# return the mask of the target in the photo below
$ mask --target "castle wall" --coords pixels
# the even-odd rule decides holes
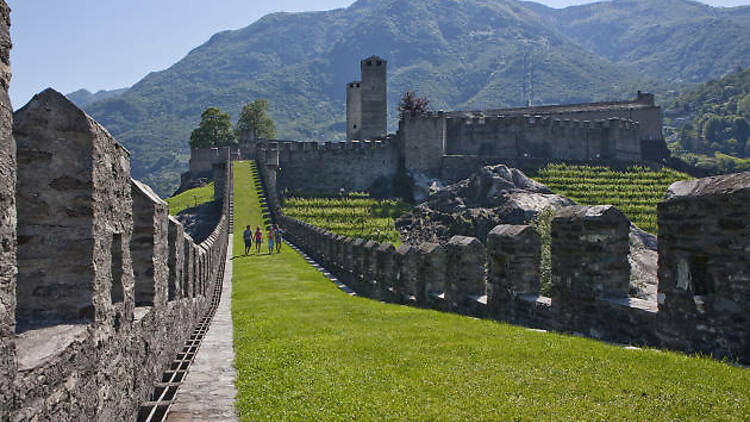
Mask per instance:
[[[3,282],[0,287],[15,292],[14,299],[21,305],[15,315],[0,312],[0,346],[3,352],[0,362],[0,420],[76,421],[81,420],[132,420],[178,352],[211,303],[206,296],[218,279],[227,245],[229,201],[231,194],[231,167],[226,167],[223,214],[212,234],[200,245],[195,245],[178,222],[168,218],[166,204],[146,187],[134,182],[131,187],[129,154],[99,125],[56,91],[46,90],[15,114],[14,137],[19,140],[18,181],[19,238],[18,283],[11,278],[16,267],[6,253],[1,258]],[[183,270],[191,264],[186,249],[203,249],[202,290],[187,292],[176,287],[176,281],[182,277],[183,286],[198,285],[197,273]],[[136,308],[134,273],[150,276],[155,299],[152,306]],[[139,226],[140,245],[130,247],[135,221],[148,223]],[[0,139],[6,148],[8,138],[2,138],[2,127],[9,128],[9,113],[0,125]],[[0,184],[0,200],[7,200],[8,183]],[[138,258],[138,248],[149,251],[145,259]],[[0,154],[0,166],[8,165],[8,157]],[[0,311],[7,311],[7,303],[2,296]],[[15,324],[18,334],[8,331]]]
[[[10,402],[11,381],[15,376],[16,367],[15,354],[15,345],[12,335],[15,331],[16,242],[16,209],[15,196],[16,174],[16,146],[12,134],[12,108],[7,90],[11,79],[10,61],[9,57],[11,46],[9,31],[10,21],[10,10],[5,1],[0,0],[0,403]],[[3,409],[0,404],[0,415]]]
[[[381,178],[394,177],[398,167],[397,145],[391,139],[386,141],[338,143],[319,144],[312,142],[302,142],[262,143],[258,145],[261,150],[258,154],[259,161],[265,165],[271,160],[278,160],[279,171],[274,173],[278,189],[293,192],[332,194],[339,194],[341,189],[348,192],[355,191],[365,191]],[[278,151],[273,157],[265,151]]]
[[[593,121],[567,121],[548,117],[518,116],[499,116],[480,118],[446,118],[445,155],[469,155],[512,159],[519,158],[533,158],[575,160],[608,160],[637,161],[641,159],[640,144],[637,133],[638,125],[632,122],[615,118]]]

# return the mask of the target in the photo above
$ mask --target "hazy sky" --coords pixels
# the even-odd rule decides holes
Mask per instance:
[[[11,100],[15,108],[22,106],[37,92],[51,86],[64,94],[84,87],[92,91],[130,86],[152,71],[165,69],[204,42],[213,34],[221,30],[242,28],[268,13],[279,11],[304,11],[333,9],[350,5],[354,0],[215,0],[211,2],[191,0],[6,0],[11,8],[13,50],[11,54],[13,77],[10,87]],[[592,2],[570,0],[536,0],[554,7],[561,7]],[[707,0],[706,3],[718,6],[750,5],[750,0]]]

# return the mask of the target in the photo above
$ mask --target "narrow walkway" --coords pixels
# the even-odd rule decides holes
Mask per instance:
[[[233,235],[230,233],[225,268],[221,300],[208,332],[204,339],[187,376],[178,391],[176,400],[170,409],[167,419],[168,422],[208,421],[238,421],[233,403],[236,395],[235,381],[237,376],[234,366],[233,329],[231,312],[232,278]]]

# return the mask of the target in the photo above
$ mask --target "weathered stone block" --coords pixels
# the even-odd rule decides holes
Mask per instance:
[[[578,299],[591,300],[598,296],[627,296],[629,290],[630,266],[628,259],[629,249],[629,234],[630,224],[627,218],[613,206],[609,205],[599,206],[575,206],[563,208],[557,211],[551,225],[551,267],[554,294]]]
[[[18,260],[17,321],[23,327],[51,325],[61,322],[104,322],[111,316],[113,276],[112,261],[118,255],[112,253],[113,238],[128,243],[132,232],[132,204],[129,171],[129,153],[111,137],[106,130],[58,92],[49,89],[36,96],[14,115],[14,134],[18,149]],[[125,291],[125,301],[132,303],[131,295],[133,278],[129,257],[122,256],[120,283]]]
[[[194,283],[195,277],[195,246],[193,240],[189,235],[185,234],[183,237],[184,264],[183,275],[182,289],[184,297],[190,298],[195,297]]]
[[[376,277],[378,290],[382,292],[381,297],[388,299],[395,295],[395,288],[397,281],[397,273],[395,255],[396,249],[389,241],[380,245],[376,251],[377,266],[376,273]]]
[[[398,282],[396,286],[397,293],[401,295],[405,302],[416,301],[418,296],[424,296],[417,293],[424,290],[424,280],[420,279],[419,274],[420,261],[421,257],[418,248],[413,247],[406,245],[401,245],[397,250],[397,268]]]
[[[503,306],[507,307],[512,297],[522,294],[538,294],[540,287],[541,237],[531,226],[523,225],[498,225],[489,233],[487,241],[488,261],[488,283],[487,287],[488,305],[497,312]]]
[[[750,360],[750,172],[674,183],[668,190],[665,201],[658,205],[659,245],[659,313],[662,336],[670,347],[687,346],[688,350],[711,353],[715,356]]]
[[[132,180],[134,230],[131,242],[131,252],[135,281],[135,306],[163,306],[167,299],[167,287],[169,276],[169,268],[168,264],[169,254],[168,229],[169,206],[146,185],[136,180]]]
[[[417,299],[420,304],[428,304],[431,296],[442,294],[445,292],[446,286],[447,256],[445,248],[436,243],[423,243],[419,245],[421,257],[421,283],[424,287],[423,291],[417,291],[418,295]]]
[[[379,246],[378,242],[370,240],[363,245],[364,254],[363,252],[363,277],[366,282],[372,283],[376,281],[377,275],[377,250]]]
[[[466,303],[477,299],[485,295],[486,254],[485,249],[481,242],[477,238],[462,236],[453,236],[447,246],[447,257],[446,300],[458,307],[462,307]]]
[[[170,301],[184,297],[185,293],[182,289],[183,285],[184,257],[184,229],[182,225],[176,218],[169,216],[169,230],[168,234],[169,250],[169,256],[168,265],[169,269],[168,294],[168,300]]]

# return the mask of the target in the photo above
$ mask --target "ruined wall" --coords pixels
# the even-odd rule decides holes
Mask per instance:
[[[278,150],[278,172],[276,173],[278,189],[293,192],[338,194],[342,188],[346,192],[357,191],[364,191],[371,187],[378,179],[392,177],[396,174],[398,163],[397,146],[391,139],[383,141],[371,141],[340,143],[330,143],[320,144],[313,142],[301,142],[263,143],[259,144],[258,161],[265,163],[265,151],[272,149]]]
[[[129,154],[100,125],[73,105],[61,94],[47,89],[15,114],[14,136],[19,139],[18,186],[18,232],[22,234],[18,256],[19,284],[3,271],[0,311],[7,311],[6,292],[17,292],[12,298],[20,304],[15,315],[0,313],[0,345],[4,349],[0,363],[0,420],[76,421],[81,420],[133,420],[140,405],[148,399],[155,385],[210,304],[208,297],[224,263],[228,234],[228,206],[231,195],[231,166],[226,166],[223,214],[216,228],[201,245],[195,245],[176,220],[169,220],[167,205],[146,186],[133,181],[131,186]],[[146,295],[152,298],[149,306],[136,307],[136,274],[149,285]],[[184,271],[195,261],[190,251],[199,248],[204,252],[199,281],[196,271]],[[15,244],[9,241],[0,261],[2,268],[16,270],[11,257]],[[0,131],[11,124],[9,113],[0,123]],[[14,195],[6,183],[1,199]],[[198,290],[185,287],[200,285]]]
[[[660,235],[659,302],[629,296],[629,221],[613,206],[564,207],[553,218],[551,256],[553,272],[552,297],[541,296],[539,281],[541,239],[530,226],[498,226],[489,234],[486,248],[476,239],[456,235],[445,247],[436,244],[423,244],[418,247],[405,246],[395,249],[390,245],[339,236],[280,214],[278,218],[290,239],[360,295],[390,302],[409,304],[501,320],[543,329],[577,333],[606,341],[668,348],[681,351],[711,353],[714,357],[750,362],[747,282],[750,266],[747,255],[750,250],[750,173],[676,183],[659,209]]]

